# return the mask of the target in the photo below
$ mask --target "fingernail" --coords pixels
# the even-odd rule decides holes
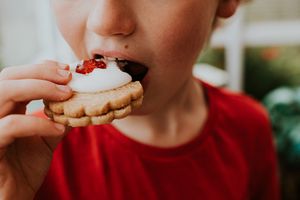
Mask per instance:
[[[63,133],[65,130],[65,126],[61,124],[55,123],[54,125],[57,130],[61,133]]]
[[[69,67],[69,65],[61,63],[58,63],[59,68],[62,69],[68,69]]]
[[[70,76],[70,71],[58,69],[57,72],[60,76],[66,78]]]
[[[57,88],[61,91],[67,93],[69,93],[71,90],[69,86],[61,85],[56,85]]]

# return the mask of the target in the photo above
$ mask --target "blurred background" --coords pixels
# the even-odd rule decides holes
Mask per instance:
[[[232,19],[224,21],[220,21],[208,47],[201,55],[194,69],[194,75],[214,84],[223,87],[228,87],[233,90],[243,92],[262,102],[270,114],[274,132],[274,140],[276,144],[279,161],[282,192],[282,199],[300,199],[300,0],[253,0],[242,6]],[[69,48],[65,43],[58,32],[47,0],[28,0],[24,1],[14,0],[0,0],[0,70],[6,66],[34,63],[44,59],[53,59],[67,63],[73,62],[75,59]],[[37,101],[29,105],[29,111],[31,112],[41,108],[41,102]]]

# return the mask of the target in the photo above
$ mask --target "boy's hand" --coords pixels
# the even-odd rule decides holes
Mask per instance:
[[[0,72],[0,199],[32,199],[40,186],[48,170],[54,149],[63,136],[66,128],[49,120],[26,115],[25,114],[27,102],[37,99],[43,99],[53,101],[67,100],[72,94],[71,90],[66,84],[71,78],[67,65],[58,65],[58,63],[51,61],[46,61],[42,64],[26,66],[10,67]]]

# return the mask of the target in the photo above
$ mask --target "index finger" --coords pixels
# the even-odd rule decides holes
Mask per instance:
[[[17,66],[7,67],[2,70],[0,74],[0,81],[3,80],[9,80],[30,79],[35,79],[46,80],[57,83],[61,84],[65,84],[70,80],[71,76],[71,74],[69,70],[69,66],[67,64],[63,64],[53,61],[46,61],[44,62],[39,64],[27,65],[23,65]]]

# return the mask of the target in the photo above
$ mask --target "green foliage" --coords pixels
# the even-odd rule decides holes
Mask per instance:
[[[270,91],[281,86],[295,86],[300,85],[300,57],[299,59],[300,48],[289,48],[286,47],[282,48],[266,48],[248,49],[246,52],[245,62],[244,77],[244,88],[245,92],[251,95],[260,100]]]
[[[300,169],[300,87],[292,88],[285,87],[281,87],[269,93],[263,100],[264,105],[265,105],[269,112],[275,136],[278,155],[279,155],[281,165],[287,168]]]
[[[260,100],[270,91],[281,86],[295,86],[300,85],[300,47],[268,47],[266,48],[250,48],[246,49],[245,53],[244,76],[244,89],[246,93]],[[224,69],[224,49],[207,49],[201,56],[197,62],[201,62],[208,63],[219,68]]]
[[[281,87],[269,93],[263,100],[264,105],[265,105],[269,112],[276,143],[277,152],[280,164],[281,182],[282,199],[299,199],[300,193],[298,188],[300,188],[300,176],[299,172],[300,166],[300,87],[290,88],[292,87]]]

